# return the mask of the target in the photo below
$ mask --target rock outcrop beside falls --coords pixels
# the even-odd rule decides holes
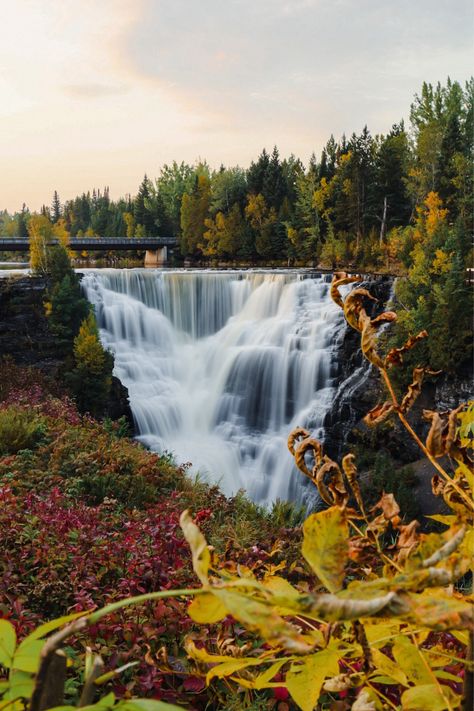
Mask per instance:
[[[9,357],[16,365],[36,368],[49,377],[61,381],[66,366],[64,355],[58,347],[54,337],[50,330],[44,304],[47,299],[48,279],[41,277],[15,276],[7,278],[0,278],[0,358]],[[114,376],[105,414],[115,420],[124,415],[133,429],[133,419],[128,400],[128,389]]]
[[[351,328],[347,327],[339,344],[339,372],[337,378],[337,393],[330,411],[325,419],[325,448],[330,456],[339,459],[355,445],[362,442],[366,445],[369,438],[373,445],[377,449],[378,430],[368,428],[362,421],[364,416],[372,407],[386,398],[386,391],[377,370],[369,364],[362,354],[360,347],[360,335]],[[425,382],[421,394],[410,413],[410,419],[417,430],[423,435],[427,435],[428,425],[422,418],[422,409],[441,410],[452,409],[462,402],[472,398],[472,379],[469,374],[463,375],[442,374],[431,382]],[[420,450],[396,418],[392,418],[390,427],[383,428],[383,448],[400,464],[414,463],[420,461]],[[375,307],[379,311],[387,306],[394,295],[394,283],[392,277],[374,277],[359,285],[368,289],[380,301]]]

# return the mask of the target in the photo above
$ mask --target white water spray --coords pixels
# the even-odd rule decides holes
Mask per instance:
[[[234,272],[119,270],[110,269],[87,272],[82,282],[89,300],[94,304],[103,344],[114,352],[116,375],[129,390],[130,403],[140,440],[155,451],[172,451],[180,462],[192,461],[193,470],[205,473],[209,480],[218,482],[227,495],[243,487],[256,502],[269,503],[278,498],[306,503],[313,492],[304,485],[304,477],[294,471],[293,461],[285,443],[293,426],[305,426],[323,439],[323,421],[335,394],[336,344],[345,326],[341,310],[329,298],[329,277],[304,275],[293,272]]]

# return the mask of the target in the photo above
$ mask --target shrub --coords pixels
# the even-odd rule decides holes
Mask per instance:
[[[45,433],[45,421],[33,411],[29,411],[17,406],[11,406],[4,409],[0,409],[0,456],[15,454],[21,450],[28,449],[33,449],[39,445],[44,439]]]

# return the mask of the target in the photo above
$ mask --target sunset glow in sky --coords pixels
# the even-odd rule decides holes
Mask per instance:
[[[0,46],[0,209],[18,210],[25,201],[32,211],[49,202],[56,188],[62,201],[95,187],[109,185],[112,199],[136,191],[144,173],[155,178],[164,162],[207,159],[211,166],[239,164],[246,168],[265,146],[269,151],[276,143],[283,158],[293,152],[306,163],[312,151],[319,153],[332,131],[336,137],[360,131],[366,123],[373,134],[387,132],[393,123],[408,115],[410,103],[424,80],[444,83],[448,75],[464,83],[472,72],[473,12],[470,0],[199,0],[0,0],[2,31]]]

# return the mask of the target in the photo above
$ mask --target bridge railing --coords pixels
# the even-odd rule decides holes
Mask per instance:
[[[173,238],[162,237],[156,238],[142,238],[138,239],[132,238],[93,238],[89,237],[79,238],[76,237],[69,240],[68,245],[70,249],[89,249],[94,250],[115,249],[131,249],[129,250],[142,249],[150,250],[166,246],[171,247],[177,245],[177,240]],[[0,251],[13,251],[17,250],[24,251],[29,248],[29,239],[10,237],[0,237]],[[53,238],[47,241],[47,244],[52,246],[60,243],[57,238]]]

